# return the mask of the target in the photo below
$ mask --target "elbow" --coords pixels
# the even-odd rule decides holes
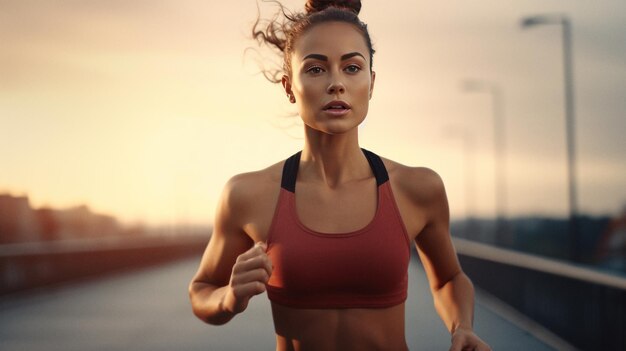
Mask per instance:
[[[464,272],[460,269],[457,270],[457,271],[444,277],[441,277],[444,279],[439,279],[434,282],[431,283],[431,289],[433,293],[435,293],[443,289],[450,284],[455,282],[459,280],[460,277],[465,276]]]
[[[208,316],[199,306],[198,297],[198,293],[195,280],[188,285],[188,291],[189,299],[191,306],[193,314],[199,319],[205,323],[209,324],[213,324]]]
[[[194,302],[193,301],[193,297],[195,293],[194,284],[195,286],[195,280],[193,280],[189,283],[188,288],[188,294],[190,301]]]
[[[229,320],[230,319],[218,319],[204,318],[206,319],[202,319],[205,323],[210,325],[217,326],[218,326],[226,324]]]
[[[203,313],[197,309],[193,308],[193,312],[196,317],[206,324],[211,325],[217,326],[226,324],[228,321],[228,319],[223,319],[212,317]]]
[[[201,311],[197,306],[197,292],[195,286],[195,281],[192,281],[188,286],[188,294],[193,314],[199,319],[206,323],[208,323],[206,319],[201,312]]]
[[[462,271],[460,271],[455,277],[456,280],[460,282],[459,283],[464,285],[473,292],[474,290],[474,286],[470,278]]]
[[[463,291],[465,294],[469,294],[472,298],[473,300],[474,292],[474,286],[472,282],[468,276],[461,270],[454,277],[451,281],[452,281],[456,289]]]
[[[188,287],[188,292],[192,310],[193,314],[199,319],[203,322],[210,325],[222,325],[227,323],[231,318],[223,316],[218,313],[211,313],[209,309],[202,302],[203,298],[201,297],[200,288],[198,285],[199,283],[192,281]]]
[[[189,299],[192,309],[193,313],[199,318],[202,319],[199,315],[198,309],[197,306],[197,296],[198,294],[195,280],[193,280],[189,283],[188,288],[188,295]]]
[[[226,324],[232,318],[225,318],[218,315],[210,315],[198,310],[194,308],[194,315],[199,319],[206,324],[217,326]]]
[[[434,296],[435,295],[440,292],[447,290],[448,287],[453,286],[456,288],[462,287],[465,290],[470,289],[473,293],[474,289],[473,284],[467,275],[461,270],[460,270],[454,274],[448,279],[430,287]]]

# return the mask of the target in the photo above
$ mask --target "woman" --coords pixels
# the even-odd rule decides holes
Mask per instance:
[[[271,302],[278,350],[406,350],[404,319],[410,242],[416,245],[430,283],[437,311],[452,334],[452,350],[490,350],[472,331],[473,286],[459,265],[449,234],[449,211],[443,183],[438,175],[429,169],[407,167],[359,148],[358,127],[367,114],[375,80],[372,64],[373,51],[367,28],[358,18],[360,1],[308,1],[306,14],[289,15],[285,24],[271,22],[265,31],[254,31],[257,37],[281,50],[284,55],[284,74],[280,80],[290,102],[295,104],[304,123],[305,141],[302,151],[263,170],[237,175],[227,182],[217,209],[214,230],[198,271],[189,288],[194,313],[206,323],[223,324],[246,309],[250,298],[266,291]]]

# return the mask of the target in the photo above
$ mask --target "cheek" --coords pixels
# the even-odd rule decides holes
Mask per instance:
[[[305,78],[301,77],[299,77],[293,81],[293,88],[294,93],[301,96],[305,96],[310,93],[311,87],[311,82]]]
[[[371,87],[371,82],[369,78],[365,78],[358,82],[357,89],[356,91],[359,97],[360,98],[364,98],[369,100],[370,89]]]
[[[314,104],[318,103],[326,91],[325,87],[321,79],[307,79],[309,80],[303,79],[305,80],[300,80],[294,90],[297,98],[299,97],[300,101],[304,103],[304,108],[310,105],[311,107]]]
[[[353,97],[354,101],[358,107],[354,110],[357,110],[359,115],[363,114],[363,119],[367,114],[369,109],[370,93],[370,89],[371,83],[369,79],[363,79],[357,84],[355,84],[354,93]]]

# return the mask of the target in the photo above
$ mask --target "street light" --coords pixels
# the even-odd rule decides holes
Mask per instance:
[[[523,18],[522,22],[522,26],[523,28],[543,24],[554,24],[556,20],[560,20],[561,16],[556,15],[540,15],[536,16],[531,16]]]
[[[580,260],[580,244],[577,221],[578,208],[577,210],[576,173],[575,146],[575,117],[573,84],[571,38],[571,25],[570,21],[566,15],[538,15],[523,18],[521,22],[522,29],[528,28],[539,25],[557,24],[561,26],[562,30],[563,62],[564,69],[566,140],[567,154],[569,208],[569,230],[571,254],[573,260],[576,261]]]
[[[496,218],[495,229],[496,239],[500,244],[504,244],[504,237],[506,230],[505,222],[506,194],[505,153],[505,134],[503,110],[503,98],[501,90],[497,84],[480,80],[464,80],[462,86],[465,91],[470,92],[487,92],[491,94],[494,132],[494,165],[495,187],[495,202]]]

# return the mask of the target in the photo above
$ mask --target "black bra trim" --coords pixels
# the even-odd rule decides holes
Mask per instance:
[[[290,157],[285,161],[282,174],[281,187],[295,194],[295,188],[298,169],[301,155],[301,151],[300,151]]]
[[[381,158],[377,155],[363,148],[362,150],[366,157],[369,163],[376,178],[377,182],[377,187],[383,184],[389,180],[388,174],[383,162]]]
[[[286,190],[295,193],[296,180],[301,156],[301,150],[287,159],[284,164],[283,169],[281,183],[281,187]],[[387,171],[381,158],[377,155],[365,149],[361,149],[366,157],[376,178],[377,186],[380,186],[389,180]]]

